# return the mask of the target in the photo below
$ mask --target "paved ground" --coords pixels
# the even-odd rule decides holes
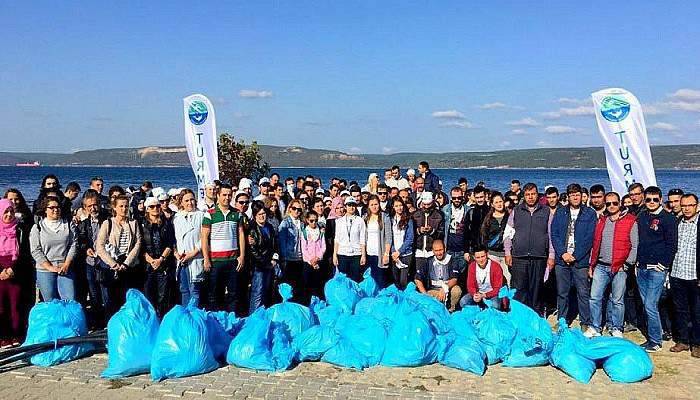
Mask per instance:
[[[418,368],[374,368],[361,372],[343,369],[324,363],[304,363],[287,372],[270,374],[229,367],[225,367],[206,375],[153,383],[147,375],[109,382],[98,377],[106,364],[106,355],[96,355],[89,358],[47,369],[30,366],[0,373],[0,400],[27,399],[162,399],[173,398],[294,399],[327,398],[350,399],[382,399],[386,398],[453,399],[474,398],[523,399],[558,398],[581,399],[628,399],[689,399],[700,398],[700,360],[691,358],[689,353],[673,354],[668,351],[668,343],[662,352],[654,354],[655,374],[650,380],[636,384],[613,384],[602,370],[598,370],[589,385],[579,384],[552,367],[514,369],[497,366],[490,367],[483,377],[437,365]]]

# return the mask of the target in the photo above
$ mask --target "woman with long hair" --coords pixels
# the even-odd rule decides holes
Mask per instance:
[[[409,266],[413,252],[414,230],[414,223],[410,213],[402,198],[397,196],[391,200],[390,212],[392,228],[392,244],[391,249],[392,267],[391,269],[394,283],[399,289],[404,290],[408,283],[409,273]]]
[[[314,210],[310,210],[306,215],[305,225],[302,229],[302,255],[305,263],[304,268],[304,278],[309,295],[314,296],[321,297],[322,266],[326,245],[324,234],[324,230],[319,225],[319,214]]]
[[[279,229],[279,253],[282,270],[282,282],[288,283],[293,289],[293,300],[302,304],[309,304],[310,299],[306,297],[307,292],[304,283],[304,266],[301,241],[302,231],[304,204],[301,199],[292,199],[287,208],[287,215],[280,224]]]
[[[279,200],[270,196],[268,196],[263,199],[265,209],[268,210],[268,221],[276,231],[277,231],[282,220],[282,216],[279,204]]]
[[[505,204],[505,197],[499,192],[496,191],[491,193],[491,206],[485,217],[480,229],[479,239],[479,243],[486,247],[491,258],[503,266],[504,273],[509,283],[510,275],[507,271],[507,267],[504,261],[505,254],[504,249],[503,238],[509,215],[509,211]]]
[[[203,258],[201,250],[201,229],[204,213],[197,208],[196,196],[192,190],[184,189],[182,193],[181,202],[182,209],[177,213],[173,219],[176,246],[174,254],[177,264],[176,276],[179,283],[181,298],[181,304],[186,306],[192,298],[198,306],[200,299],[200,293],[204,284],[205,276],[203,266]]]
[[[110,318],[121,306],[125,300],[126,290],[131,287],[143,287],[142,279],[138,279],[136,274],[139,264],[139,259],[142,243],[142,237],[138,222],[129,217],[129,198],[121,194],[111,197],[111,205],[113,216],[101,224],[96,243],[96,250],[100,260],[100,266],[96,271],[96,280],[100,284],[103,304],[106,314],[106,319]]]
[[[365,217],[366,230],[365,239],[365,245],[367,256],[367,265],[370,269],[370,274],[377,284],[379,288],[386,288],[390,283],[389,270],[392,239],[392,225],[389,216],[381,210],[380,201],[378,195],[372,194],[368,199],[367,213]]]
[[[37,283],[44,301],[50,301],[54,299],[75,300],[74,272],[71,266],[76,257],[78,244],[76,227],[73,222],[62,218],[61,200],[57,197],[47,195],[40,204],[39,211],[46,216],[31,228],[30,239],[31,253],[36,263],[37,275]]]
[[[258,308],[262,306],[268,307],[272,305],[273,291],[274,271],[278,261],[278,251],[277,234],[269,219],[270,212],[265,206],[264,201],[256,200],[251,205],[253,220],[250,224],[248,232],[249,257],[252,273],[249,313],[251,314]]]

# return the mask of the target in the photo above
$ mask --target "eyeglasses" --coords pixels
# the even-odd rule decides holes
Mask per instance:
[[[644,193],[640,192],[630,192],[629,195],[632,196],[640,196]]]
[[[146,208],[151,209],[159,208],[159,206],[157,205],[150,205]]]
[[[691,208],[697,206],[697,203],[692,203],[694,204],[684,204],[686,205],[681,204],[680,207],[683,208]]]
[[[608,206],[619,206],[619,202],[617,201],[613,201],[615,202],[605,202],[605,205]]]
[[[236,202],[240,205],[245,205],[249,204],[249,201],[238,201]]]
[[[308,222],[311,223],[315,223],[318,221],[315,219],[309,219]]]
[[[593,199],[597,199],[605,197],[602,195],[591,195],[590,197]]]
[[[380,196],[384,196],[388,194],[388,192],[377,192],[377,195]]]
[[[58,206],[47,206],[46,209],[49,210],[58,210],[61,208]]]
[[[652,203],[652,202],[656,203],[660,203],[660,198],[654,197],[649,197],[645,199],[645,203]]]
[[[298,207],[291,207],[289,208],[293,211],[302,211],[302,208]]]

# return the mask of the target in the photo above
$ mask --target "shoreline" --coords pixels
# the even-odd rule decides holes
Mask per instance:
[[[605,171],[607,168],[599,167],[582,168],[560,167],[531,167],[480,166],[476,167],[434,167],[433,170],[484,170],[488,169],[507,170],[528,170],[545,171],[549,170],[556,171]],[[74,165],[46,164],[48,165],[32,166],[0,165],[0,168],[20,168],[25,169],[48,168],[148,168],[191,168],[190,166],[184,165],[84,165]],[[373,167],[355,166],[271,166],[270,170],[281,169],[360,169],[364,170],[369,169],[376,169],[387,168],[380,166]],[[696,171],[700,172],[700,168],[655,168],[656,171],[668,171],[691,172]],[[413,168],[401,166],[402,169]]]

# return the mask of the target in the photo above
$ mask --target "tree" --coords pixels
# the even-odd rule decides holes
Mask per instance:
[[[250,178],[256,183],[261,177],[269,175],[270,167],[267,162],[263,162],[259,147],[256,141],[247,146],[243,140],[236,141],[233,136],[227,133],[219,135],[218,142],[219,171],[221,180],[230,182],[237,185],[242,177]]]

